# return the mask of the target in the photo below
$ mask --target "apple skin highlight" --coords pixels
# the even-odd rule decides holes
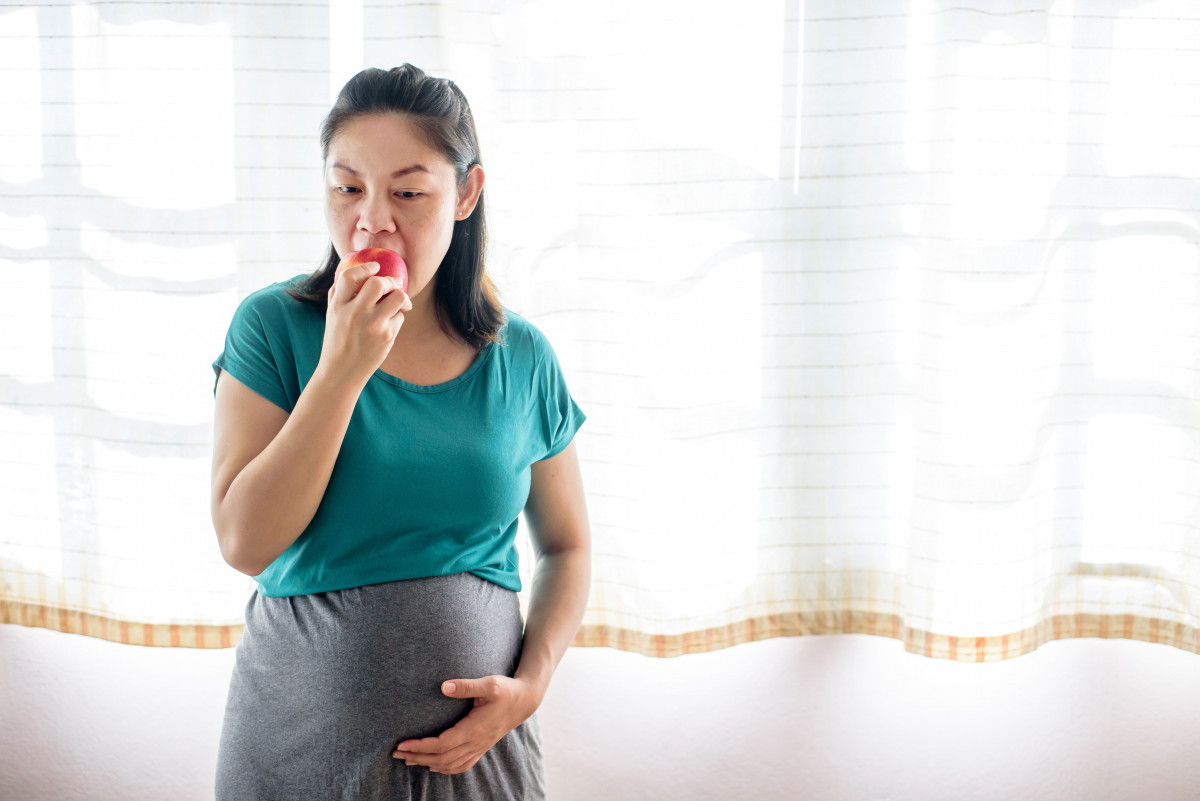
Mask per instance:
[[[393,250],[382,248],[367,248],[347,254],[338,265],[335,271],[335,278],[345,270],[358,264],[373,262],[379,263],[380,268],[376,275],[397,278],[401,285],[401,291],[406,292],[409,284],[407,267],[402,257]]]

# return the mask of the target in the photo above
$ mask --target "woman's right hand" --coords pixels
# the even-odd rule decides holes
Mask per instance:
[[[381,365],[388,354],[404,321],[404,314],[412,309],[411,299],[401,290],[399,281],[391,277],[377,276],[379,265],[373,261],[350,267],[338,275],[328,294],[326,322],[321,355],[317,369],[332,377],[364,386],[371,376]]]

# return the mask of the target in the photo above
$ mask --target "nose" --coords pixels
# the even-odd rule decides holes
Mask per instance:
[[[390,209],[387,196],[373,193],[363,199],[360,209],[357,229],[369,234],[388,233],[394,233],[396,229],[395,222]]]

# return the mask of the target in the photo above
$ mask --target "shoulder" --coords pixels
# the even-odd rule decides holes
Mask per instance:
[[[546,335],[535,325],[527,319],[509,309],[504,308],[505,322],[499,333],[500,343],[504,348],[520,353],[540,354],[553,353],[553,349]]]
[[[293,297],[289,292],[300,284],[306,276],[300,275],[268,285],[252,292],[241,301],[240,307],[268,313],[294,313],[311,304]]]
[[[314,312],[323,317],[315,305],[292,296],[289,291],[296,287],[306,276],[300,275],[286,280],[274,283],[252,292],[241,301],[235,314],[234,322],[248,323],[255,322],[269,328],[289,325],[293,321],[311,316]]]
[[[500,340],[498,350],[501,362],[514,372],[538,377],[538,381],[552,383],[561,380],[562,370],[555,350],[546,334],[528,319],[505,308],[506,321],[499,333]]]
[[[213,363],[214,370],[228,372],[245,385],[287,411],[291,410],[319,358],[323,329],[324,313],[318,307],[287,294],[298,280],[294,278],[253,291],[243,299],[235,311],[226,336],[224,350]]]

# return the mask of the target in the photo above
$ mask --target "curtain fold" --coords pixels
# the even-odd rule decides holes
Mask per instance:
[[[1200,371],[1200,10],[1188,2],[762,2],[712,11],[672,0],[587,6],[541,2],[57,3],[0,6],[0,256],[12,295],[0,323],[0,619],[140,644],[227,647],[236,642],[250,583],[220,562],[207,510],[214,358],[235,305],[251,290],[318,266],[324,245],[317,127],[335,89],[358,68],[410,62],[462,85],[479,123],[491,215],[491,265],[506,304],[546,331],[590,420],[578,436],[596,549],[591,603],[577,642],[670,657],[776,636],[860,632],[901,639],[912,652],[970,662],[1010,658],[1062,637],[1125,637],[1200,652],[1200,496],[1197,489]]]

